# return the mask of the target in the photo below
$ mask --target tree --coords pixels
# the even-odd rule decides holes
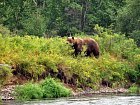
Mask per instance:
[[[130,1],[132,0],[127,0],[127,3],[125,7],[121,10],[120,11],[117,19],[116,30],[126,34],[126,36],[134,38],[137,42],[138,45],[140,45],[140,35],[137,34],[140,34],[140,11],[139,13],[140,5],[140,0],[136,0]]]
[[[1,8],[0,10],[1,18],[0,16],[1,20],[1,24],[5,25],[6,26],[12,30],[13,32],[13,30],[17,30],[21,28],[22,27],[20,23],[20,20],[22,15],[23,5],[23,1],[21,0],[2,0],[0,3]]]
[[[0,24],[2,24],[7,27],[12,31],[16,31],[24,34],[24,33],[37,35],[41,36],[44,33],[54,33],[57,35],[65,36],[63,35],[73,34],[81,32],[90,33],[92,34],[94,25],[98,24],[101,26],[106,27],[106,28],[115,23],[117,14],[117,10],[123,6],[125,2],[124,1],[126,0],[2,0],[0,3],[1,8],[0,9],[1,16],[0,19]]]

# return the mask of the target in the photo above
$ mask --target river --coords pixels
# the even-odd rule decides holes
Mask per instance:
[[[2,105],[140,105],[140,95],[126,95],[128,96],[124,95],[92,95],[94,96],[90,96],[86,97],[88,96],[84,97],[86,96],[81,97],[77,97],[61,98],[56,99],[40,100],[28,101],[24,102],[12,101],[3,101]]]

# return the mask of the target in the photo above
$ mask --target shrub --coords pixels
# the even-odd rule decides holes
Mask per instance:
[[[89,37],[93,38],[99,43],[100,49],[100,55],[99,59],[95,59],[92,55],[92,57],[85,57],[85,56],[83,51],[82,54],[77,57],[73,57],[72,53],[74,52],[74,48],[73,50],[70,45],[66,44],[66,37],[60,38],[62,37],[46,38],[31,36],[27,36],[21,37],[17,36],[11,37],[4,37],[0,34],[0,63],[11,64],[9,65],[14,65],[16,66],[19,74],[24,74],[21,76],[30,77],[30,79],[32,79],[37,80],[39,75],[39,79],[41,79],[40,77],[44,78],[49,74],[51,70],[57,74],[60,70],[63,74],[64,78],[66,77],[68,83],[72,78],[73,80],[73,75],[78,75],[76,76],[78,77],[74,78],[74,82],[79,86],[83,85],[84,86],[97,87],[101,84],[103,79],[107,80],[109,82],[115,86],[115,85],[122,86],[127,85],[128,82],[139,82],[139,78],[140,74],[139,72],[140,68],[140,50],[136,45],[133,39],[126,39],[124,35],[115,34],[110,31],[105,31],[105,29],[101,29],[98,27],[96,27],[99,34],[99,37],[98,35],[94,36],[85,36],[84,33],[79,34],[78,33],[76,37]],[[87,49],[85,45],[84,50]],[[44,72],[45,76],[41,74]]]
[[[46,26],[45,21],[43,16],[39,14],[31,14],[33,15],[28,18],[24,20],[22,20],[23,30],[29,34],[32,35],[40,36],[40,37],[44,35],[42,34],[46,32],[45,31]]]
[[[129,93],[140,93],[140,87],[139,87],[136,85],[132,85],[129,89],[129,91],[128,89]]]
[[[37,84],[28,83],[26,84],[22,85],[24,86],[20,86],[16,87],[15,91],[15,95],[16,99],[20,100],[24,100],[37,99],[41,99],[43,96],[43,91],[41,87],[39,87],[41,86]]]
[[[41,86],[42,84],[43,92],[43,97],[46,98],[52,98],[65,97],[70,96],[70,90],[66,88],[60,83],[55,81],[55,80],[51,78],[47,78],[42,82]]]
[[[140,35],[140,30],[134,30],[130,35],[130,37],[134,39],[139,47],[140,47],[140,37],[139,33]]]
[[[38,80],[38,77],[45,71],[45,67],[43,65],[39,65],[32,59],[33,60],[25,59],[22,61],[17,62],[19,63],[17,66],[18,70],[16,71],[23,76],[27,77],[31,79]]]
[[[11,68],[7,65],[6,64],[2,64],[1,66],[0,64],[0,84],[2,84],[2,85],[6,83],[11,77],[12,76],[12,72]]]
[[[11,34],[9,29],[0,24],[0,32],[3,36],[7,36]]]
[[[16,99],[23,100],[37,99],[48,98],[52,98],[65,97],[70,96],[71,93],[69,89],[65,88],[62,84],[57,81],[56,81],[52,78],[46,78],[41,84],[37,84],[29,83],[25,84],[22,86],[20,86],[16,87],[15,92],[15,94],[14,94],[16,98]]]

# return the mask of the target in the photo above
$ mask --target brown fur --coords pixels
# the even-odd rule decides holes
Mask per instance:
[[[75,49],[74,53],[76,57],[79,53],[80,55],[83,49],[82,44],[83,46],[83,39],[79,38],[69,37],[68,36],[67,41],[73,45],[71,46]]]
[[[86,45],[87,47],[87,48],[85,52],[86,54],[86,56],[91,56],[92,53],[97,59],[99,56],[99,45],[98,44],[94,39],[90,38],[86,38],[82,39],[80,38],[68,37],[67,40],[69,43],[74,44],[71,46],[75,49],[74,53],[76,57],[79,53],[81,53],[83,49],[83,47],[81,46]]]
[[[86,38],[84,39],[83,40],[84,44],[87,45],[87,48],[85,52],[86,54],[86,56],[91,56],[92,53],[95,57],[96,58],[100,57],[99,56],[99,45],[98,44],[94,39],[90,38]]]

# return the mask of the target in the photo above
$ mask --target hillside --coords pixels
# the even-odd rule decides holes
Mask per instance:
[[[6,64],[12,67],[12,69],[6,66],[1,66],[0,77],[1,78],[0,82],[2,85],[7,84],[23,84],[27,81],[31,81],[32,80],[37,82],[49,76],[60,79],[64,83],[76,86],[76,87],[81,88],[90,87],[94,89],[98,89],[101,85],[112,87],[125,87],[127,88],[131,86],[131,84],[135,83],[139,84],[140,71],[140,49],[136,45],[133,39],[128,39],[123,35],[114,34],[107,31],[95,36],[87,36],[83,34],[74,36],[79,37],[91,37],[95,39],[99,43],[100,49],[100,55],[99,59],[92,57],[85,57],[83,53],[77,57],[72,56],[73,50],[71,47],[66,41],[66,37],[41,38],[33,36],[23,36],[25,37],[16,36],[12,37],[4,35],[0,35],[0,65]]]

